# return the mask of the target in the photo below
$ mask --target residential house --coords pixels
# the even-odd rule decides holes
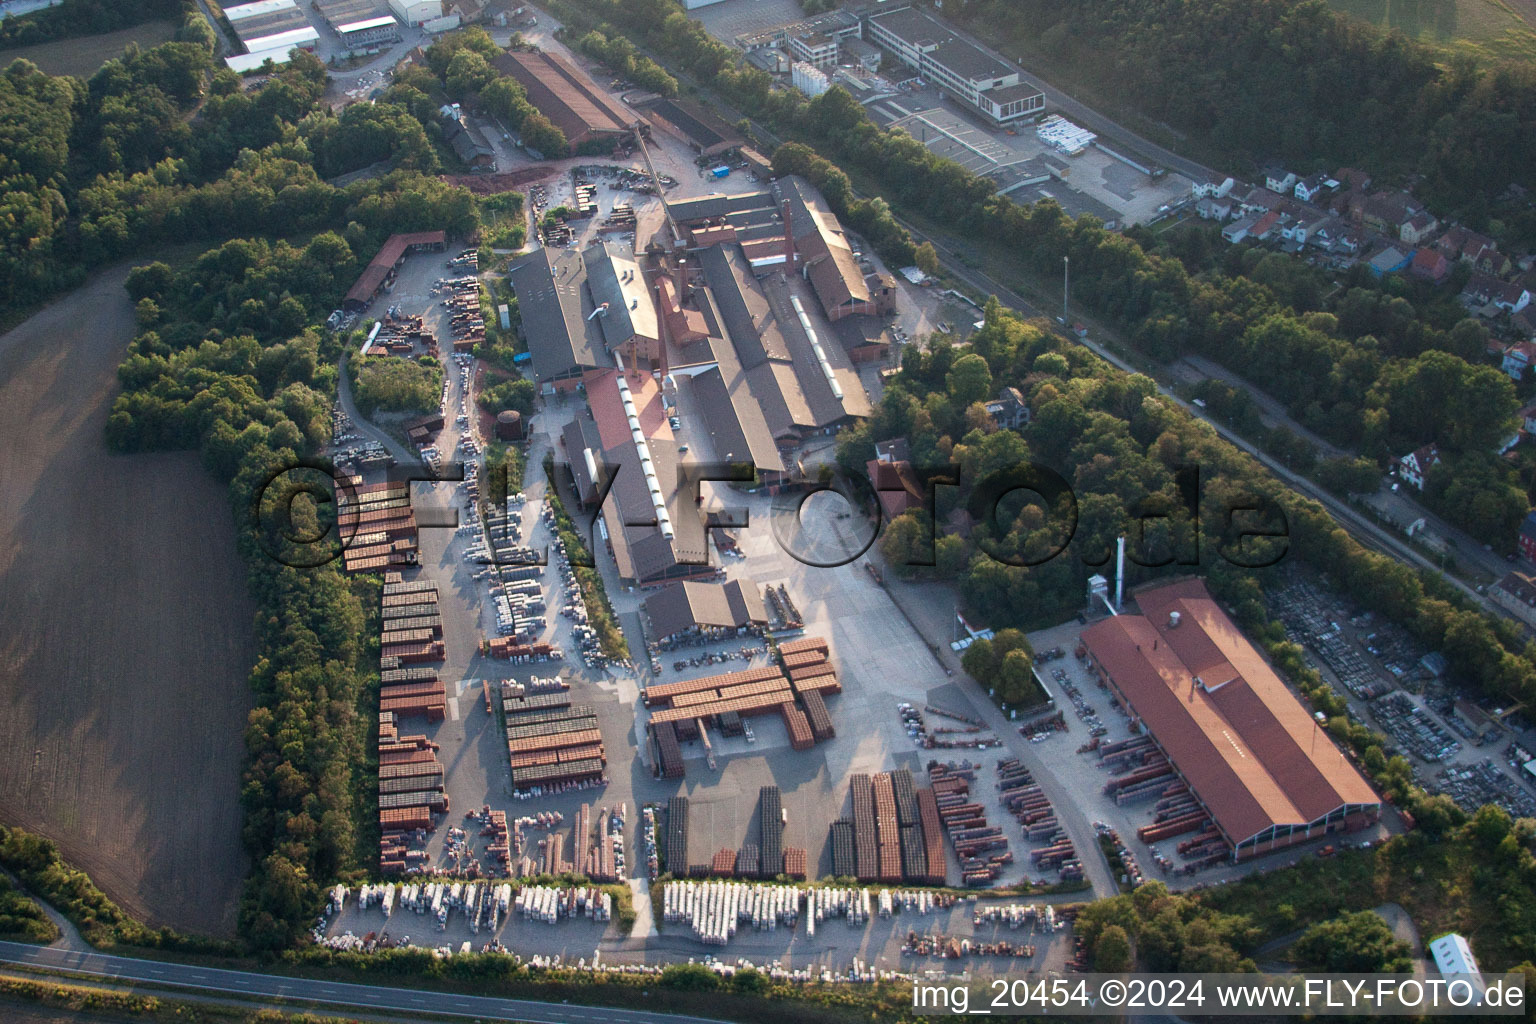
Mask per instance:
[[[1283,215],[1278,211],[1273,210],[1262,215],[1254,225],[1249,229],[1248,238],[1257,241],[1266,241],[1275,230]]]
[[[1527,434],[1536,436],[1536,404],[1531,404],[1518,410],[1517,417],[1521,425],[1521,429]]]
[[[1528,339],[1536,339],[1536,305],[1528,304],[1524,309],[1514,314],[1511,321],[1513,327]]]
[[[1322,224],[1314,229],[1309,238],[1311,244],[1323,248],[1352,254],[1359,251],[1359,233],[1339,217],[1330,215]]]
[[[1286,224],[1282,230],[1283,236],[1288,240],[1300,243],[1309,242],[1318,230],[1328,223],[1329,216],[1315,209],[1307,209],[1298,218]]]
[[[1527,371],[1536,360],[1536,343],[1528,341],[1522,341],[1510,346],[1505,350],[1501,366],[1504,372],[1518,383],[1522,380]]]
[[[1197,215],[1203,219],[1225,221],[1231,216],[1233,205],[1230,199],[1224,197],[1220,198],[1203,198],[1198,201],[1195,208]]]
[[[1245,214],[1261,214],[1281,208],[1285,201],[1284,197],[1273,190],[1263,187],[1255,187],[1240,199],[1240,207]]]
[[[1233,244],[1239,243],[1248,237],[1249,230],[1258,222],[1259,217],[1254,215],[1248,215],[1222,228],[1222,235],[1224,239]]]
[[[1358,191],[1363,192],[1369,188],[1373,180],[1368,172],[1348,167],[1342,167],[1332,176],[1344,188],[1350,191]]]
[[[1297,181],[1294,186],[1293,193],[1296,197],[1304,202],[1310,202],[1326,190],[1338,188],[1338,182],[1323,173],[1319,172]]]
[[[1426,475],[1430,469],[1441,461],[1436,444],[1430,444],[1407,454],[1399,459],[1397,465],[1399,477],[1404,482],[1422,491]]]
[[[1530,292],[1518,282],[1505,282],[1481,273],[1473,273],[1462,293],[1463,301],[1471,305],[1485,307],[1485,315],[1489,306],[1511,314],[1521,313],[1530,302]]]
[[[1019,390],[1015,387],[1007,387],[1001,390],[997,398],[987,403],[985,407],[994,424],[1000,429],[1020,429],[1030,423],[1031,411],[1025,402]]]
[[[1351,217],[1371,231],[1403,240],[1403,230],[1419,214],[1425,211],[1424,205],[1407,192],[1391,191],[1351,197],[1349,207]],[[1410,234],[1418,229],[1410,228]]]
[[[1230,176],[1218,181],[1214,179],[1196,182],[1192,186],[1192,194],[1198,198],[1226,198],[1238,184]]]
[[[1409,272],[1415,277],[1436,284],[1441,284],[1449,277],[1451,268],[1445,256],[1435,248],[1426,247],[1418,250],[1414,255]]]
[[[1487,593],[1491,600],[1528,625],[1536,625],[1536,578],[1528,573],[1516,570],[1507,574],[1489,589]],[[1525,531],[1522,527],[1520,542],[1523,554],[1526,541]]]
[[[909,445],[905,437],[876,443],[875,448],[876,458],[866,463],[866,470],[886,516],[893,519],[908,510],[925,507],[925,492],[911,465]]]
[[[1417,245],[1430,237],[1438,225],[1437,219],[1426,211],[1420,211],[1401,224],[1398,236],[1400,240],[1411,245]]]
[[[1266,188],[1277,193],[1282,193],[1291,191],[1297,183],[1298,176],[1277,165],[1271,165],[1263,169]]]
[[[1405,269],[1410,262],[1409,255],[1391,246],[1386,246],[1368,260],[1368,266],[1372,274],[1377,277],[1382,277]]]
[[[1536,563],[1536,510],[1531,510],[1520,526],[1517,540],[1517,544],[1520,555],[1528,561]]]
[[[1508,257],[1500,252],[1494,240],[1460,225],[1455,225],[1445,232],[1435,243],[1437,249],[1449,259],[1471,264],[1474,269],[1493,276],[1505,276],[1513,267]]]

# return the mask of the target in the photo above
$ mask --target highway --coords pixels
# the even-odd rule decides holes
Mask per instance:
[[[114,956],[93,952],[0,941],[0,962],[154,986],[173,986],[247,998],[301,1000],[352,1010],[447,1015],[544,1024],[724,1024],[710,1019],[645,1011],[427,991],[415,989],[333,982]]]

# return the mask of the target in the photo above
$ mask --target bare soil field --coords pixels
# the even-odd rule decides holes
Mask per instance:
[[[87,79],[108,60],[119,56],[129,43],[137,42],[141,48],[148,49],[173,39],[176,25],[169,20],[154,20],[113,32],[46,43],[0,51],[0,68],[17,59],[27,59],[51,75],[72,75]]]
[[[104,447],[103,427],[118,389],[115,370],[133,330],[133,310],[122,287],[127,265],[104,272],[0,338],[0,624],[0,819],[48,835],[116,901],[148,922],[222,936],[233,933],[238,889],[246,867],[239,840],[241,737],[251,700],[245,681],[255,653],[244,568],[234,548],[234,529],[225,489],[208,476],[193,453],[113,456]]]

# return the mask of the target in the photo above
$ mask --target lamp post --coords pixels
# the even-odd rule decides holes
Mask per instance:
[[[1063,256],[1063,306],[1062,323],[1066,325],[1068,318],[1069,292],[1069,257]]]

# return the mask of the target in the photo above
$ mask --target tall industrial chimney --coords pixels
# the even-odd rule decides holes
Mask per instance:
[[[1122,534],[1117,541],[1116,593],[1115,602],[1115,608],[1117,613],[1123,610],[1123,588],[1125,568],[1125,538]]]

